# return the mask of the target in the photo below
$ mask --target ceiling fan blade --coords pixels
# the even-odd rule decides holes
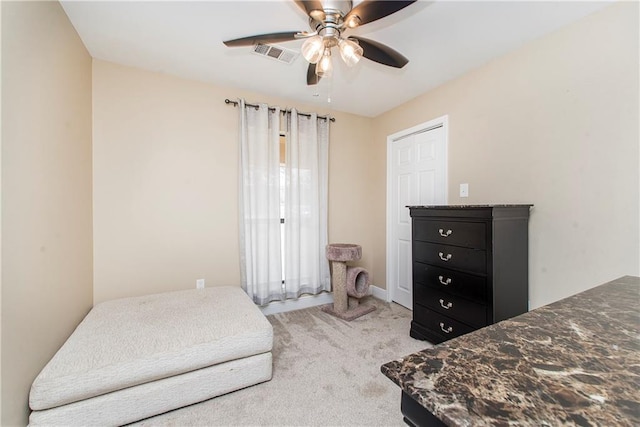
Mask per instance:
[[[323,6],[321,1],[317,0],[294,0],[297,5],[309,16],[317,20],[321,21],[325,19],[326,15],[325,15]]]
[[[416,2],[418,0],[408,1],[384,1],[364,0],[355,7],[345,16],[344,21],[348,22],[352,20],[354,15],[360,19],[355,21],[362,25],[383,18],[396,12]]]
[[[302,33],[299,31],[294,31],[292,32],[284,32],[264,34],[245,37],[231,40],[223,41],[224,44],[228,47],[250,46],[257,43],[265,43],[282,42],[294,40],[296,39],[296,35]]]
[[[354,39],[359,43],[363,50],[363,56],[368,59],[391,67],[400,68],[404,67],[409,61],[408,59],[398,52],[386,45],[375,41],[354,36],[350,36],[349,39]]]
[[[316,64],[314,64],[310,63],[307,72],[307,85],[315,85],[319,83],[320,77],[316,75],[315,71],[316,69]]]

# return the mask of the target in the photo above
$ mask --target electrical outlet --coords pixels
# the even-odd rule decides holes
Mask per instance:
[[[469,184],[467,183],[462,183],[464,184],[460,184],[459,196],[462,197],[469,197]]]
[[[196,282],[196,288],[199,289],[203,289],[205,286],[205,279],[197,279]]]

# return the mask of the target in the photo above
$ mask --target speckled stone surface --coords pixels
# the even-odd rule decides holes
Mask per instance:
[[[548,426],[565,425],[596,426],[639,426],[640,419],[640,278],[626,276],[576,295],[435,346],[381,366],[381,371],[430,412],[449,426],[522,425]]]
[[[534,204],[493,204],[471,205],[467,205],[462,204],[458,205],[409,205],[405,207],[412,208],[419,208],[442,209],[458,209],[481,208],[489,208],[522,207],[532,207]]]

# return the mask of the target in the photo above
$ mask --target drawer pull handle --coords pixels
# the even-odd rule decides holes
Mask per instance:
[[[448,229],[445,233],[443,229],[439,229],[439,233],[441,236],[446,238],[447,237],[449,236],[454,232],[450,229]]]
[[[451,260],[452,256],[451,254],[447,254],[446,257],[444,256],[443,252],[439,252],[439,256],[442,261],[449,262],[447,261]]]
[[[453,305],[452,302],[448,302],[445,306],[443,298],[442,300],[441,298],[439,301],[442,308],[447,309],[447,310],[451,308],[452,308]]]
[[[450,326],[445,329],[444,327],[444,323],[443,322],[439,322],[441,323],[439,324],[442,331],[448,334],[452,332],[453,330],[454,329]]]
[[[447,286],[447,285],[451,284],[452,281],[451,278],[447,278],[445,281],[444,278],[441,274],[439,277],[438,275],[439,282],[443,285]]]

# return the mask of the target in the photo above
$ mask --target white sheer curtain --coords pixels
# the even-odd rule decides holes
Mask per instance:
[[[272,301],[296,298],[303,294],[314,294],[330,290],[329,266],[325,254],[327,239],[327,201],[329,126],[328,119],[318,119],[316,115],[300,115],[294,110],[287,114],[286,125],[286,151],[284,182],[280,179],[280,109],[261,104],[256,108],[245,104],[244,100],[240,100],[240,242],[242,287],[256,304],[263,305]],[[281,232],[280,191],[284,187],[284,245],[281,245]],[[284,256],[284,277],[281,269]]]
[[[327,201],[329,126],[328,119],[318,119],[316,114],[299,115],[295,109],[287,117],[287,126],[285,208],[285,234],[284,257],[286,298],[296,298],[303,294],[314,294],[330,290],[330,276],[328,262],[325,255],[325,248],[327,244]]]
[[[274,300],[283,300],[280,215],[280,182],[279,159],[280,112],[277,108],[271,111],[266,104],[261,104],[257,107],[246,106],[244,100],[239,100],[240,122],[240,167],[239,186],[241,282],[243,288],[256,304],[262,305]]]

